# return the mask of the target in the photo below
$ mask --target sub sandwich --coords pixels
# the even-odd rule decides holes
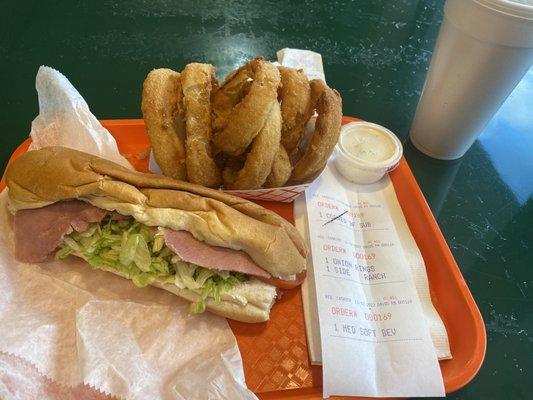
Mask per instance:
[[[54,257],[59,260],[73,255],[84,259],[92,268],[111,272],[131,280],[139,287],[150,285],[169,291],[191,302],[190,313],[199,313],[206,310],[225,317],[245,322],[260,322],[268,320],[279,288],[292,288],[300,284],[305,276],[307,247],[294,226],[278,215],[252,202],[215,190],[161,176],[132,171],[102,158],[63,147],[49,147],[25,153],[9,166],[6,173],[9,209],[14,216],[15,257],[22,262],[37,263]]]

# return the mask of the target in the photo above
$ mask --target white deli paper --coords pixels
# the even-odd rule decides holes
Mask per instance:
[[[278,51],[277,54],[278,62],[283,66],[295,68],[301,68],[309,79],[322,79],[325,83],[325,77],[321,54],[308,50],[285,48]]]
[[[129,281],[106,272],[91,269],[84,261],[73,258],[36,264],[26,264],[15,261],[12,218],[6,207],[7,195],[5,190],[0,196],[0,351],[10,355],[1,357],[1,367],[10,371],[8,382],[26,382],[22,395],[19,388],[0,383],[0,393],[3,398],[27,398],[27,393],[43,393],[42,381],[26,379],[15,374],[25,368],[9,368],[4,365],[17,359],[32,364],[39,372],[60,385],[74,387],[85,384],[106,394],[125,399],[194,399],[198,398],[255,399],[255,395],[246,388],[241,358],[235,338],[225,319],[208,313],[194,316],[187,315],[188,303],[165,291],[150,287],[139,289]],[[63,145],[102,156],[126,165],[127,161],[119,155],[115,141],[90,112],[84,100],[64,76],[51,68],[41,67],[36,79],[41,112],[32,125],[33,148],[55,145]],[[46,398],[57,398],[54,391],[45,390]]]
[[[33,120],[30,135],[32,143],[29,149],[34,150],[51,146],[63,146],[82,151],[105,158],[128,168],[133,168],[129,162],[119,152],[115,139],[101,124],[95,116],[91,113],[85,100],[64,75],[50,67],[41,66],[38,71],[36,79],[36,88],[38,93],[39,109],[39,115]]]
[[[315,284],[320,330],[324,398],[333,395],[369,396],[383,397],[444,396],[443,381],[438,362],[436,348],[448,349],[445,331],[440,330],[442,323],[427,298],[422,300],[427,304],[423,310],[417,289],[424,293],[424,287],[415,287],[413,273],[426,275],[422,265],[417,267],[408,258],[402,247],[410,244],[401,239],[394,222],[395,218],[402,218],[392,184],[388,176],[373,185],[356,185],[345,180],[330,163],[319,178],[306,192],[306,200],[298,203],[298,208],[305,204],[308,223],[306,229],[312,250],[312,279],[305,284]],[[427,318],[435,320],[439,339],[434,346],[427,322]],[[301,208],[296,214],[302,214]]]

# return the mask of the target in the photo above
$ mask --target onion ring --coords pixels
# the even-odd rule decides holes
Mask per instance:
[[[187,176],[185,158],[185,149],[183,141],[185,134],[185,126],[180,114],[179,106],[181,89],[180,78],[180,73],[164,68],[152,70],[147,76],[143,84],[141,107],[146,129],[150,139],[155,158],[164,175],[177,179],[185,180]]]
[[[315,91],[319,96],[317,108],[318,115],[315,126],[315,130],[312,135],[308,146],[303,155],[295,165],[291,177],[291,183],[304,183],[317,176],[324,167],[339,138],[342,115],[342,102],[339,92],[328,87],[322,82],[314,79],[311,83],[311,89]]]
[[[225,180],[225,187],[229,189],[257,189],[261,187],[270,173],[276,155],[278,151],[281,135],[281,114],[279,102],[275,101],[272,105],[270,112],[268,113],[266,122],[255,138],[252,143],[251,149],[242,168],[236,174],[232,174],[231,171],[224,173]]]
[[[292,169],[289,157],[285,148],[281,143],[280,145],[273,162],[272,169],[265,182],[264,187],[268,188],[272,188],[281,187],[287,182],[291,175]]]
[[[212,101],[213,131],[219,131],[223,129],[230,114],[233,109],[243,98],[249,90],[251,81],[252,73],[249,63],[242,67],[231,72],[227,77],[223,84],[212,96]]]
[[[219,187],[222,181],[221,173],[212,156],[211,145],[211,91],[217,89],[218,85],[215,75],[215,68],[209,64],[190,63],[182,71],[181,77],[182,93],[183,93],[182,102],[184,112],[186,129],[186,142],[185,140],[187,174],[189,182],[195,183],[208,187]]]
[[[257,58],[248,63],[253,73],[253,79],[248,92],[244,98],[234,107],[227,117],[225,126],[222,130],[215,132],[212,139],[214,144],[217,148],[231,155],[239,155],[243,153],[262,129],[265,124],[274,103],[277,103],[277,93],[280,82],[280,77],[278,69],[272,64],[260,58]]]
[[[281,103],[282,125],[282,143],[289,155],[292,155],[297,149],[299,143],[303,135],[305,125],[313,113],[314,105],[311,101],[311,90],[309,82],[302,70],[285,67],[278,67],[280,73],[282,86],[280,91]]]

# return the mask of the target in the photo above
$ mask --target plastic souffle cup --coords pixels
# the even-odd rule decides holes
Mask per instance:
[[[359,184],[370,184],[378,181],[387,173],[391,171],[398,166],[403,152],[401,141],[391,131],[384,127],[373,123],[361,121],[362,122],[354,122],[344,125],[341,129],[339,141],[334,150],[334,162],[337,169],[345,178],[354,183]]]

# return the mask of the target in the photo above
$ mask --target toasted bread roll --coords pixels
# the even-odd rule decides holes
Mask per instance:
[[[62,200],[75,199],[83,200],[103,209],[133,216],[136,220],[150,226],[160,226],[179,231],[188,231],[197,239],[208,244],[244,251],[261,267],[275,277],[283,278],[302,272],[306,264],[307,247],[294,226],[276,214],[258,205],[234,196],[197,185],[160,176],[132,171],[104,159],[85,153],[61,147],[50,147],[24,154],[7,168],[6,177],[11,212],[23,209],[39,208]]]

